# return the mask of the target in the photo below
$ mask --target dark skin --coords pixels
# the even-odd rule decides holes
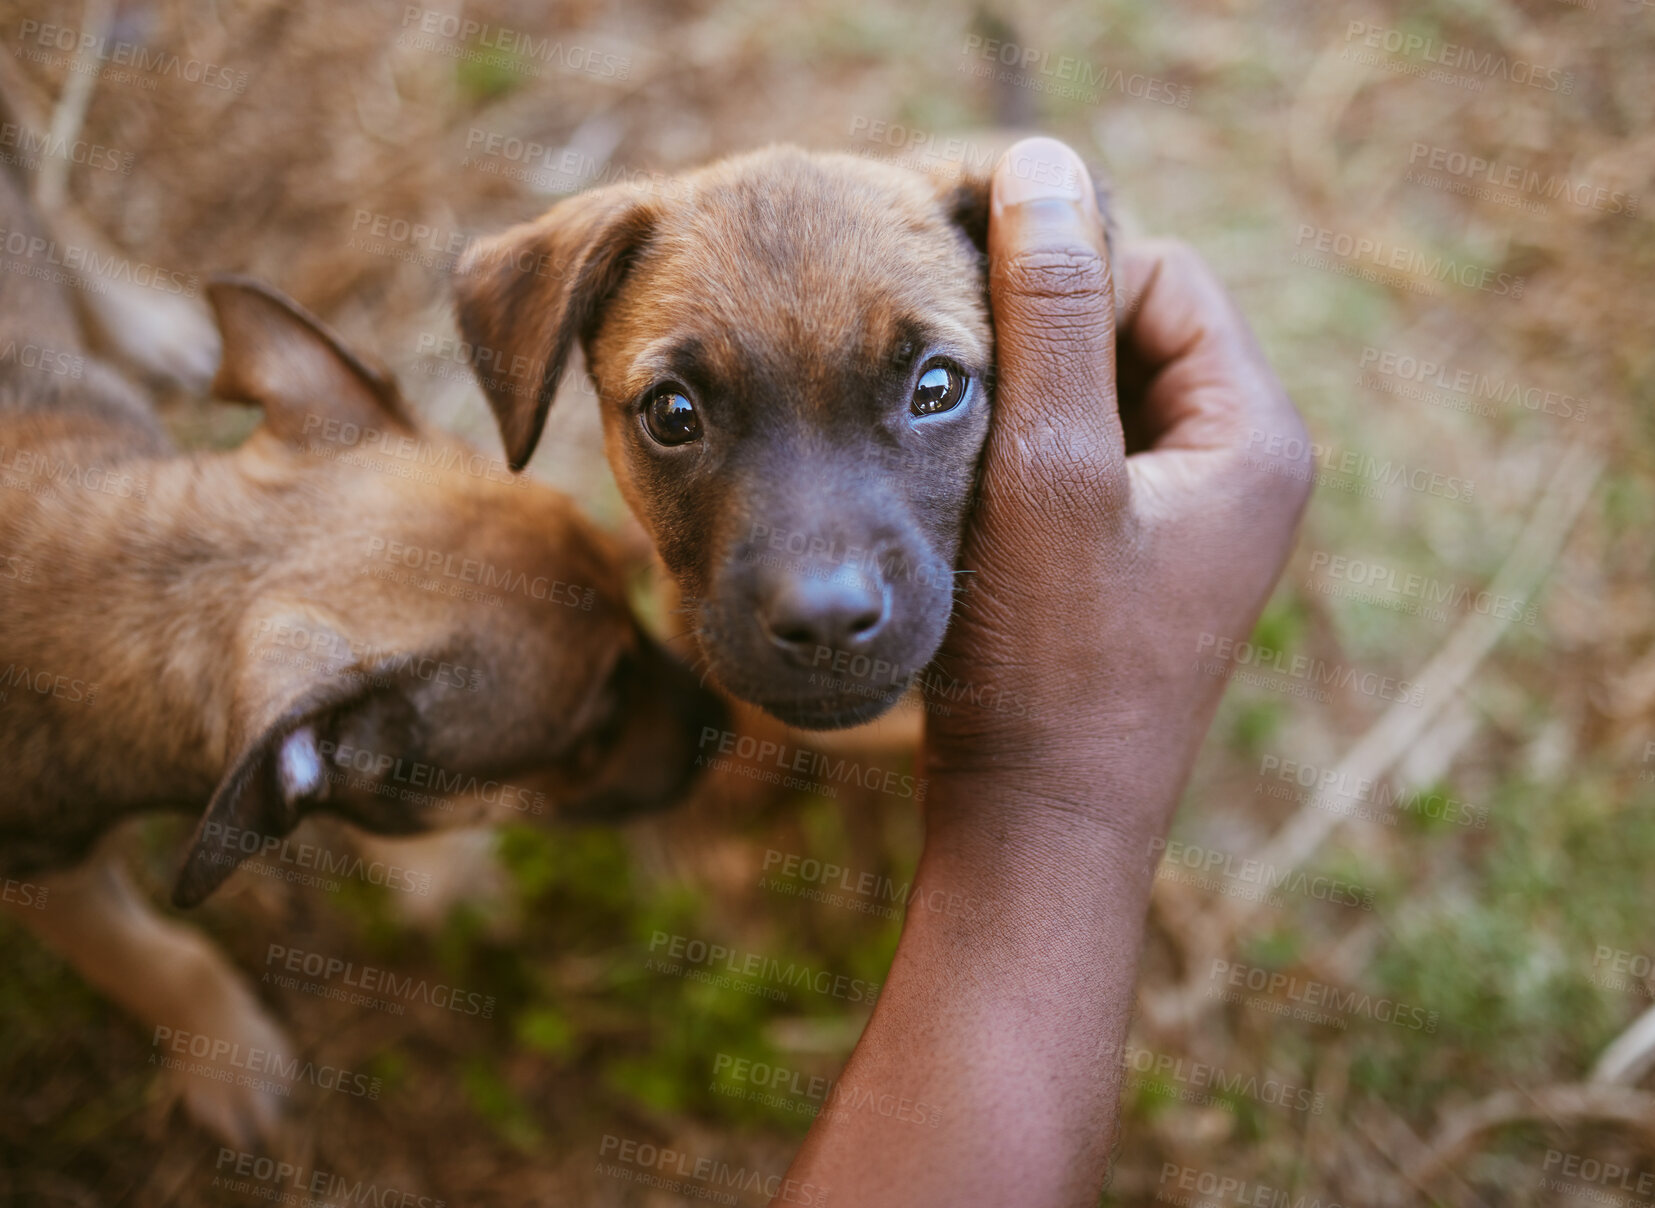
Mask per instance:
[[[1191,248],[1161,240],[1126,247],[1112,267],[1083,165],[1062,143],[1036,138],[1015,145],[996,172],[989,243],[999,382],[979,504],[961,558],[971,577],[936,663],[949,677],[993,689],[927,718],[925,838],[917,879],[925,903],[912,905],[879,1003],[840,1080],[840,1099],[813,1126],[788,1178],[824,1190],[827,1202],[863,1205],[1093,1205],[1105,1180],[1118,1117],[1120,1053],[1130,1019],[1141,937],[1154,870],[1150,843],[1163,836],[1225,683],[1196,670],[1199,641],[1248,636],[1289,553],[1309,489],[1308,466],[1249,456],[1265,436],[1303,437],[1303,423],[1221,285]],[[924,1105],[899,1117],[842,1095],[849,1089]],[[1117,366],[1111,271],[1120,274],[1128,304]],[[1027,710],[993,708],[1006,699],[1026,701]]]

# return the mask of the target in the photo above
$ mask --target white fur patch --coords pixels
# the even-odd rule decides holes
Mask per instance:
[[[284,797],[290,803],[314,794],[323,783],[323,767],[316,732],[308,725],[296,729],[283,740],[278,754],[278,773]]]

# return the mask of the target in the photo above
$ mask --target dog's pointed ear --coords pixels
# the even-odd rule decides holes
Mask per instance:
[[[511,468],[519,471],[533,454],[574,343],[590,335],[605,303],[623,277],[629,263],[655,227],[661,201],[639,188],[617,185],[588,191],[556,204],[542,217],[475,244],[459,261],[453,283],[457,320],[475,371],[496,418]]]
[[[334,422],[355,425],[360,429],[414,431],[414,427],[391,372],[375,360],[349,348],[328,325],[273,287],[252,278],[220,274],[212,279],[206,290],[222,337],[222,358],[211,389],[218,398],[257,404],[264,410],[264,427],[283,439],[303,446]]]
[[[328,800],[330,785],[323,741],[342,713],[360,705],[373,693],[371,669],[358,666],[350,645],[332,625],[297,612],[270,612],[258,620],[244,651],[228,719],[229,770],[216,789],[190,843],[171,897],[177,907],[193,907],[214,891],[247,856],[292,832],[305,813]]]

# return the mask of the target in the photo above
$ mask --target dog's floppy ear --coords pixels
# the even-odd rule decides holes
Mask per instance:
[[[278,437],[300,445],[319,436],[331,420],[369,430],[415,429],[392,376],[383,365],[347,347],[338,335],[321,320],[269,285],[248,277],[221,275],[213,277],[206,290],[222,337],[222,358],[211,389],[218,398],[257,404],[263,409],[265,426]]]
[[[246,857],[292,832],[306,813],[329,800],[331,786],[324,737],[337,731],[344,715],[385,693],[386,679],[359,658],[337,628],[308,609],[275,607],[250,621],[228,719],[229,770],[216,789],[190,843],[171,898],[178,907],[196,906],[225,880]]]
[[[939,197],[950,220],[964,231],[979,253],[986,253],[991,191],[991,174],[986,172],[962,172],[956,175],[936,177]]]
[[[453,285],[458,323],[474,368],[498,422],[509,466],[520,471],[534,451],[575,341],[589,335],[605,301],[620,282],[633,255],[653,230],[660,203],[640,189],[620,184],[588,191],[555,205],[540,218],[473,245],[457,266]]]

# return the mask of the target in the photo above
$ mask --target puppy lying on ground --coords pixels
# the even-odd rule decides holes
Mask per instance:
[[[603,408],[607,450],[620,485],[689,602],[708,665],[725,688],[792,724],[823,729],[865,722],[891,707],[936,652],[951,610],[956,556],[989,420],[993,350],[984,259],[989,203],[987,178],[936,177],[867,159],[779,147],[715,163],[656,193],[621,184],[584,193],[472,249],[454,278],[458,319],[516,468],[531,456],[572,348],[580,341]]]
[[[0,262],[0,347],[36,351],[0,359],[0,765],[8,771],[0,808],[0,876],[30,892],[4,895],[13,913],[126,1010],[170,1036],[208,1037],[230,1080],[184,1075],[179,1086],[196,1118],[236,1145],[270,1129],[276,1103],[266,1075],[292,1066],[285,1040],[223,957],[194,932],[157,916],[112,864],[89,858],[102,835],[125,816],[152,809],[203,811],[176,882],[175,904],[198,904],[248,855],[271,850],[311,811],[329,811],[375,833],[407,833],[505,815],[613,819],[673,802],[692,780],[699,733],[724,722],[721,705],[638,629],[615,560],[567,499],[414,422],[391,379],[287,299],[250,281],[222,280],[209,289],[224,344],[215,393],[261,406],[262,425],[232,453],[179,455],[140,396],[83,348],[64,284],[32,273],[43,258],[26,253]],[[13,177],[0,172],[0,224],[29,240],[48,240]]]

